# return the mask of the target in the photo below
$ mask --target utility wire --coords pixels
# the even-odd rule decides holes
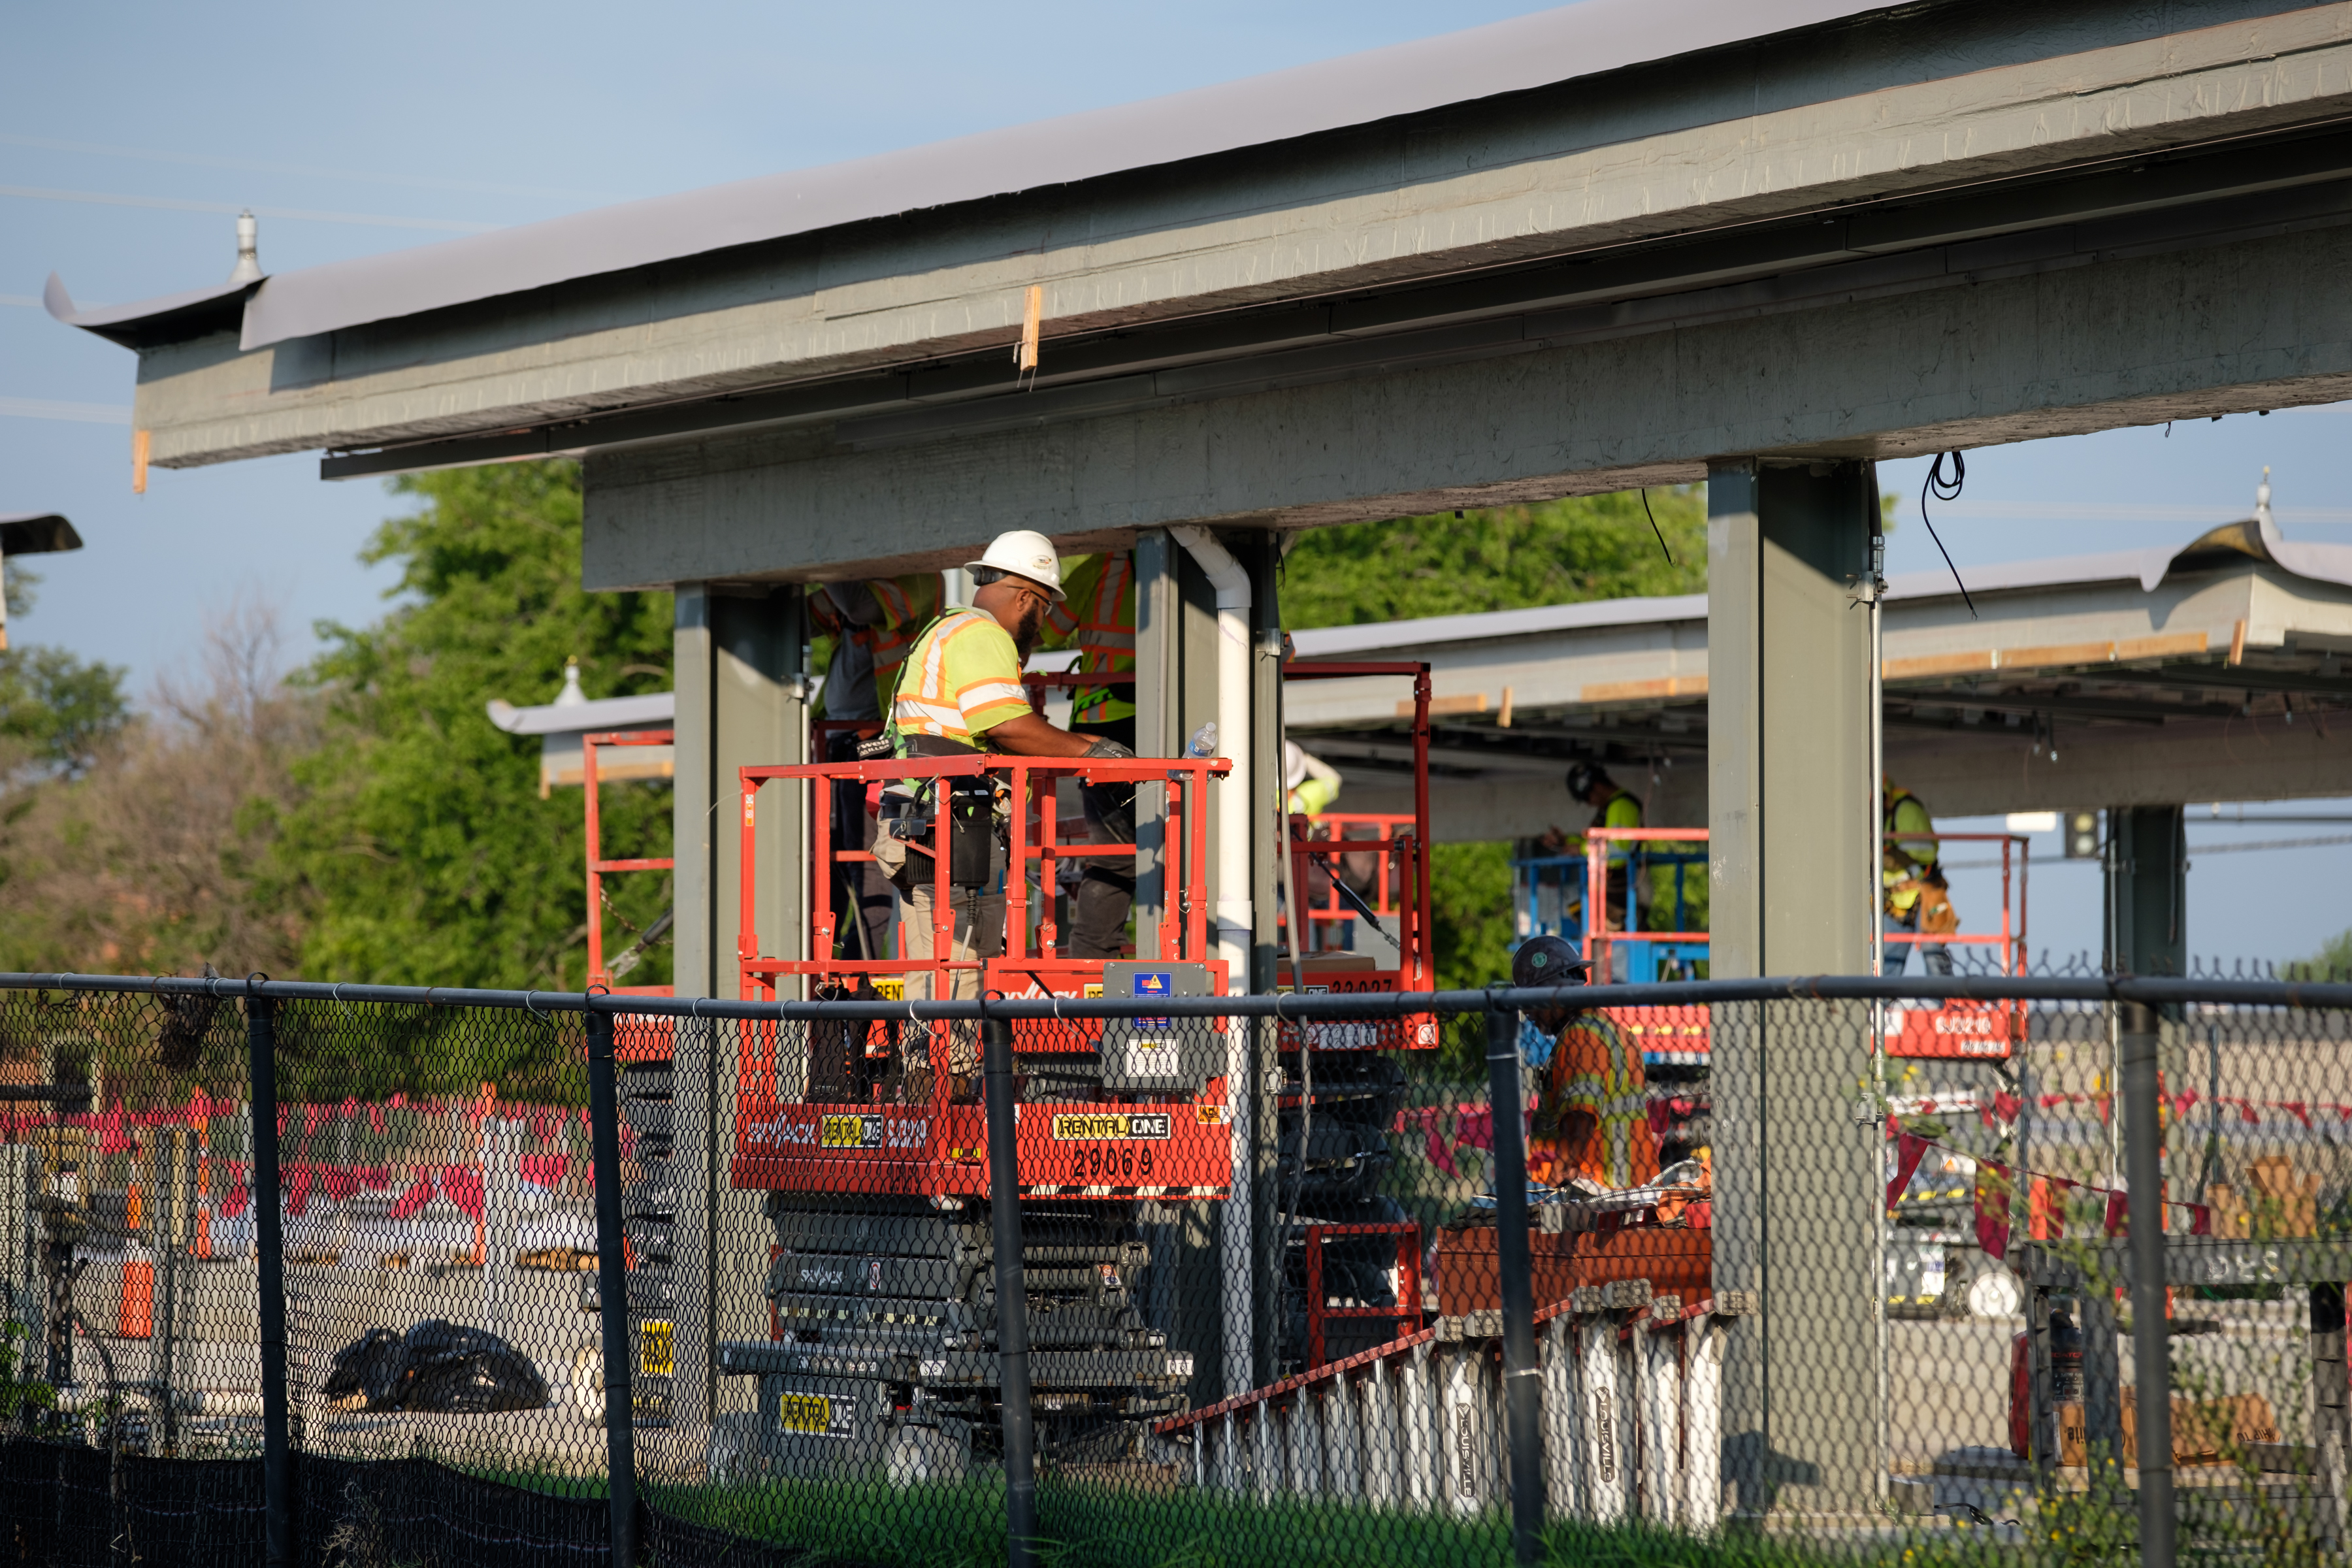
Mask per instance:
[[[1933,527],[1928,512],[1927,500],[1931,492],[1937,500],[1948,501],[1957,500],[1961,493],[1965,478],[1965,459],[1960,452],[1955,450],[1937,455],[1931,466],[1923,487],[1921,503],[1923,521],[1951,572],[1972,617],[1979,618],[1972,601],[1954,563]],[[1943,467],[1948,458],[1954,468],[1949,480],[1943,479]]]
[[[1645,487],[1640,492],[1645,513],[1670,566],[1675,563],[1649,503]]]

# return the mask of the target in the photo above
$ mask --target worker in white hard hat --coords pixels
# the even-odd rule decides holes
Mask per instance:
[[[898,757],[962,755],[978,751],[1061,758],[1133,756],[1131,749],[1112,739],[1059,729],[1033,710],[1021,677],[1027,654],[1034,647],[1048,607],[1062,598],[1060,563],[1049,540],[1030,531],[999,534],[979,559],[965,563],[976,589],[971,605],[945,610],[917,637],[901,671],[887,731]],[[885,795],[885,818],[895,829],[877,841],[877,857],[906,898],[906,952],[909,960],[932,957],[934,850],[943,839],[929,826],[940,814],[930,795],[908,784]],[[997,846],[989,888],[955,894],[950,959],[968,963],[1003,952],[1004,910],[1003,848]],[[950,1042],[950,1067],[960,1094],[968,1094],[976,1061],[973,1033],[961,1026]],[[964,1000],[982,994],[979,970],[953,971],[952,995]],[[909,974],[907,995],[929,997],[929,976]]]

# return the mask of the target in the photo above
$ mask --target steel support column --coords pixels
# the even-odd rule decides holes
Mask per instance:
[[[2184,809],[2178,805],[2109,808],[2105,948],[2109,972],[2148,976],[2178,976],[2186,973],[2186,853]]]
[[[1868,972],[1874,898],[1868,612],[1860,603],[1876,486],[1868,464],[1770,466],[1742,462],[1717,466],[1709,475],[1709,822],[1714,975]],[[1880,1224],[1874,1193],[1879,1155],[1866,1008],[1819,1004],[1717,1008],[1714,1090],[1717,1104],[1715,1289],[1759,1291],[1761,1314],[1730,1332],[1724,1363],[1724,1460],[1739,1513],[1853,1518],[1874,1511],[1882,1481],[1879,1398],[1857,1395],[1856,1374],[1879,1366]]]
[[[677,691],[674,814],[677,994],[734,997],[740,880],[735,789],[740,765],[803,762],[806,730],[801,591],[686,584],[678,590],[674,650]],[[672,1444],[647,1443],[647,1461],[691,1472],[700,1468],[702,1438],[722,1394],[750,1405],[750,1380],[717,1380],[712,1348],[718,1340],[765,1338],[765,1225],[755,1194],[735,1193],[726,1181],[741,1035],[734,1028],[682,1024],[676,1033],[678,1211],[675,1232],[677,1285]],[[770,784],[762,795],[755,910],[761,943],[770,952],[798,951],[807,912],[800,831],[806,813],[782,784]]]

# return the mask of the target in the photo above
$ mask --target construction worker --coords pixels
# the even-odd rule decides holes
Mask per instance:
[[[1131,552],[1113,552],[1080,558],[1064,580],[1064,597],[1047,610],[1044,622],[1047,647],[1076,647],[1080,674],[1132,674],[1135,668],[1136,595]],[[1118,959],[1126,952],[1126,929],[1136,889],[1131,862],[1087,860],[1073,894],[1066,953],[1076,959]],[[1136,737],[1136,711],[1131,683],[1075,689],[1071,723],[1132,750]],[[1081,798],[1092,838],[1104,843],[1132,843],[1136,836],[1132,784],[1082,786]]]
[[[1310,855],[1302,858],[1300,896],[1303,908],[1300,918],[1307,922],[1300,932],[1302,950],[1354,949],[1354,921],[1316,921],[1307,912],[1328,905],[1331,900],[1333,877],[1342,878],[1358,895],[1369,899],[1381,868],[1381,858],[1377,852],[1359,851],[1338,856]],[[1286,737],[1284,744],[1284,779],[1286,812],[1293,816],[1318,817],[1332,807],[1339,793],[1342,775],[1324,761]],[[1301,837],[1317,836],[1311,825]]]
[[[1535,1094],[1527,1166],[1530,1180],[1549,1186],[1617,1191],[1646,1184],[1660,1173],[1658,1146],[1646,1112],[1646,1080],[1639,1050],[1605,1017],[1569,1004],[1528,1010],[1528,1016],[1553,1043]],[[1589,966],[1571,945],[1557,936],[1537,936],[1522,943],[1513,955],[1511,984],[1521,989],[1583,985]]]
[[[1578,762],[1568,770],[1564,783],[1571,796],[1595,811],[1591,826],[1608,828],[1636,828],[1644,825],[1641,800],[1615,782],[1598,763]],[[1626,929],[1630,845],[1612,842],[1608,848],[1603,930],[1619,931]],[[1549,854],[1582,855],[1588,847],[1582,835],[1566,836],[1556,826],[1539,839],[1540,847]]]
[[[948,756],[990,752],[1028,756],[1118,758],[1133,756],[1132,748],[1117,740],[1059,729],[1034,711],[1021,677],[1027,652],[1037,645],[1048,609],[1064,595],[1059,563],[1051,544],[1040,534],[1020,530],[997,536],[980,559],[966,563],[976,589],[971,605],[946,610],[916,637],[895,689],[888,733],[900,758]],[[885,794],[887,835],[877,838],[876,857],[907,900],[906,946],[908,959],[933,956],[935,853],[949,838],[931,825],[944,818],[942,793],[908,780]],[[989,958],[1003,952],[1004,917],[1003,847],[993,849],[991,889],[956,893],[950,958],[962,963]],[[950,1038],[950,1066],[960,1093],[967,1093],[976,1060],[973,1031],[959,1026]],[[982,994],[978,970],[955,971],[951,994],[961,1000]],[[909,974],[907,995],[929,997],[929,976]]]
[[[879,721],[913,639],[937,615],[944,601],[944,577],[936,571],[889,578],[822,584],[809,595],[808,608],[814,633],[812,650],[825,681],[818,701],[822,718]]]
[[[1882,875],[1885,924],[1888,932],[1946,934],[1958,930],[1958,918],[1950,903],[1930,814],[1916,796],[1883,777],[1883,842]],[[1893,974],[1904,973],[1911,947],[1920,948],[1925,973],[1948,976],[1954,971],[1949,948],[1943,943],[1889,942],[1885,947],[1884,973]]]
[[[1285,776],[1287,808],[1290,813],[1314,817],[1330,810],[1339,793],[1342,780],[1336,769],[1286,737],[1284,743]]]
[[[814,716],[878,723],[914,638],[936,616],[944,600],[943,574],[932,571],[884,579],[824,584],[808,595],[814,661],[824,679]],[[874,863],[839,865],[837,878],[856,909],[856,919],[842,935],[853,956],[874,962],[890,956],[889,931],[894,902],[887,879]],[[865,808],[863,785],[844,780],[834,785],[833,842],[839,849],[854,846],[870,852],[878,826]],[[829,734],[824,758],[831,763],[854,757],[860,737],[854,731]]]

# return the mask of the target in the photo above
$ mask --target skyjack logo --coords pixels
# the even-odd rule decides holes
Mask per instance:
[[[1604,1485],[1615,1485],[1618,1474],[1617,1441],[1611,1397],[1607,1389],[1594,1389],[1591,1398],[1594,1443],[1600,1479]]]

